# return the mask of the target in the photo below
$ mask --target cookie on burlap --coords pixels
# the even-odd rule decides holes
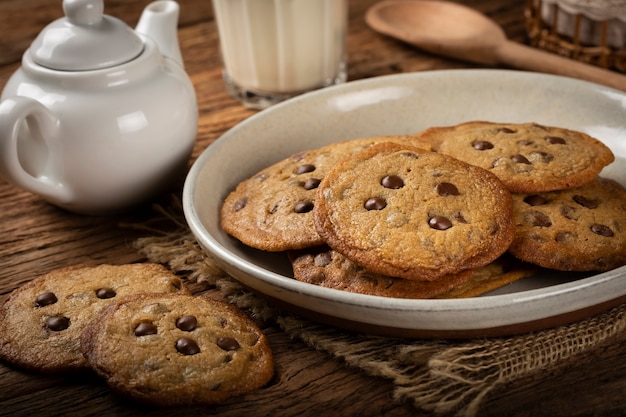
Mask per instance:
[[[164,406],[198,404],[213,404],[256,389],[266,384],[273,376],[273,357],[268,341],[263,333],[251,319],[238,309],[223,302],[185,295],[140,294],[122,299],[108,308],[82,335],[81,346],[90,366],[104,379],[115,392],[141,402]]]
[[[580,186],[593,180],[605,166],[613,162],[614,156],[610,149],[597,139],[581,132],[555,127],[544,126],[534,123],[515,124],[474,121],[446,127],[434,127],[426,130],[419,135],[425,141],[431,143],[435,151],[443,153],[488,170],[500,178],[512,192],[526,193],[552,191]]]
[[[299,281],[328,288],[363,294],[388,297],[416,299],[432,298],[436,296],[447,292],[469,280],[473,274],[471,270],[444,276],[433,281],[420,281],[391,277],[373,273],[355,264],[344,256],[326,246],[288,252],[293,269],[294,278]]]
[[[512,254],[522,260],[548,268],[567,271],[606,271],[626,264],[626,190],[618,182],[605,178],[598,178],[594,181],[579,188],[535,194],[513,194],[516,227],[515,238],[509,250]]]
[[[103,310],[118,298],[130,294],[146,292],[179,293],[186,294],[190,292],[178,277],[159,264],[129,264],[125,265],[75,266],[56,270],[35,279],[16,289],[5,301],[0,309],[0,358],[9,363],[22,368],[43,372],[56,372],[89,369],[80,349],[80,336],[84,328]]]
[[[514,229],[511,194],[498,178],[486,171],[448,156],[394,143],[384,143],[375,145],[336,164],[321,182],[317,192],[314,212],[317,231],[331,247],[365,269],[378,274],[416,280],[434,280],[444,275],[488,264],[505,252],[513,238]]]
[[[221,225],[224,231],[249,246],[266,251],[282,251],[316,246],[324,243],[315,230],[312,212],[316,189],[330,167],[346,156],[382,141],[408,141],[418,143],[413,136],[385,136],[352,140],[332,144],[319,148],[297,153],[264,169],[252,177],[241,182],[226,198],[220,212]]]

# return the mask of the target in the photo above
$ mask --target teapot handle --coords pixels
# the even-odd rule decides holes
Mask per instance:
[[[58,120],[49,109],[36,100],[21,96],[15,96],[3,100],[0,104],[0,175],[10,182],[17,186],[53,202],[66,203],[72,201],[73,193],[49,170],[54,169],[59,170],[63,167],[50,167],[51,151],[50,140],[56,138],[58,130]],[[24,125],[28,126],[28,135],[24,134]],[[20,151],[19,143],[29,152]],[[43,171],[43,167],[47,168],[45,172],[34,172]]]

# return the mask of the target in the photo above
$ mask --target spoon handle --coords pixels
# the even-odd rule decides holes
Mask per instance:
[[[507,40],[497,52],[501,62],[508,65],[518,68],[566,76],[593,82],[614,88],[622,91],[626,91],[626,76],[607,70],[577,61],[511,41]]]

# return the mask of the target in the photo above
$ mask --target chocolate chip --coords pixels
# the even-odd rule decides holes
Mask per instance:
[[[385,200],[379,197],[372,197],[365,201],[364,205],[365,209],[369,211],[372,210],[381,210],[385,208],[387,204]]]
[[[530,154],[530,158],[534,161],[538,161],[546,163],[548,163],[554,160],[554,156],[551,154],[544,152],[533,152]]]
[[[194,340],[184,337],[177,340],[175,346],[177,351],[182,354],[187,355],[193,355],[199,353],[200,349],[198,345]]]
[[[476,141],[472,143],[473,148],[477,150],[487,150],[492,149],[495,147],[494,146],[491,142],[487,141]]]
[[[511,133],[515,133],[515,130],[512,129],[507,127],[502,127],[497,130],[498,133],[505,133],[509,134]]]
[[[240,345],[234,338],[228,337],[220,337],[217,341],[217,345],[222,349],[226,351],[233,351],[239,349]]]
[[[598,224],[593,224],[590,229],[593,233],[606,237],[613,237],[614,235],[613,231],[607,226],[606,225]]]
[[[434,216],[430,218],[428,222],[430,227],[437,230],[446,230],[452,227],[452,222],[447,218],[443,216]]]
[[[246,207],[248,200],[247,196],[236,201],[233,206],[234,211],[239,211]]]
[[[566,218],[572,220],[579,220],[577,219],[581,216],[580,215],[575,207],[567,206],[562,206],[560,209],[561,215]]]
[[[134,332],[135,336],[139,337],[148,335],[157,334],[157,326],[150,322],[141,322],[135,327]]]
[[[583,196],[579,195],[576,195],[571,198],[575,201],[575,202],[584,207],[590,209],[594,209],[598,207],[600,203],[596,200],[589,199]]]
[[[307,155],[307,151],[301,151],[291,156],[291,160],[295,162],[297,162],[301,160]]]
[[[566,244],[570,244],[575,242],[576,241],[576,237],[573,233],[569,232],[559,232],[555,237],[555,241],[559,243]]]
[[[389,189],[399,189],[403,187],[404,186],[404,182],[399,176],[393,175],[389,175],[384,177],[383,177],[381,181],[381,185]]]
[[[176,327],[181,330],[189,332],[195,330],[197,326],[197,319],[195,316],[191,315],[187,315],[180,317],[176,322]]]
[[[527,237],[534,241],[539,243],[543,243],[547,241],[546,240],[545,237],[539,234],[529,233]]]
[[[64,330],[68,328],[70,324],[70,319],[66,317],[62,316],[53,316],[46,319],[46,327],[53,331],[60,331]]]
[[[538,195],[528,195],[530,196],[526,196],[523,200],[524,202],[531,206],[538,206],[546,204],[548,201],[544,198]]]
[[[453,184],[448,182],[442,182],[437,185],[436,188],[437,191],[440,196],[458,196],[459,194],[458,188]]]
[[[566,142],[563,138],[555,136],[549,136],[545,138],[546,141],[551,144],[566,144]]]
[[[527,223],[533,226],[538,227],[551,227],[552,223],[549,217],[545,214],[541,212],[537,211],[531,211],[525,214],[525,219]]]
[[[44,292],[37,296],[35,302],[35,307],[42,307],[56,303],[58,300],[56,296],[53,292]]]
[[[107,299],[112,298],[116,296],[116,291],[110,288],[101,288],[96,291],[96,296],[100,299]]]
[[[402,156],[408,157],[412,159],[418,159],[418,155],[413,152],[406,151],[401,153]]]
[[[516,163],[530,164],[530,161],[525,157],[522,155],[518,154],[511,157],[511,160]]]
[[[316,168],[314,165],[310,164],[305,164],[298,166],[295,171],[296,174],[301,174],[311,172],[315,170]]]
[[[294,210],[295,212],[300,214],[309,212],[313,210],[314,206],[313,202],[309,201],[302,201],[300,202],[299,202],[295,205]]]
[[[315,189],[318,187],[321,182],[321,180],[316,178],[311,178],[307,179],[303,186],[306,190],[310,190]]]

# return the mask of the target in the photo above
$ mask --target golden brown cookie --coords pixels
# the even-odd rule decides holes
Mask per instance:
[[[386,136],[351,140],[328,145],[321,148],[304,151],[291,156],[263,170],[252,177],[243,181],[226,198],[220,212],[220,219],[222,227],[226,232],[248,246],[267,251],[281,251],[316,246],[324,243],[315,230],[312,212],[316,189],[328,170],[338,161],[350,154],[382,141],[415,141],[414,136]]]
[[[506,286],[521,279],[532,276],[537,272],[539,268],[533,266],[516,260],[510,255],[505,254],[490,264],[473,270],[470,278],[456,287],[435,297],[443,299],[476,297]]]
[[[499,179],[485,170],[444,155],[394,143],[382,143],[347,158],[333,166],[318,188],[314,212],[317,231],[331,247],[358,265],[374,273],[408,279],[429,280],[488,264],[505,252],[513,238],[514,229],[511,194]]]
[[[514,194],[514,212],[516,227],[515,237],[509,251],[519,259],[548,268],[567,271],[606,271],[626,264],[626,190],[617,182],[609,179],[599,178],[592,182],[577,188],[546,193],[522,194]]]
[[[130,264],[125,265],[75,266],[56,270],[35,279],[16,289],[5,301],[0,309],[0,358],[9,363],[26,369],[43,372],[54,372],[89,369],[80,349],[80,336],[84,328],[104,309],[119,298],[131,294],[147,292],[176,293],[185,294],[190,293],[180,279],[162,266],[157,264]]]
[[[421,281],[396,278],[373,273],[358,266],[342,255],[326,246],[288,252],[292,265],[295,279],[299,281],[328,288],[363,294],[387,297],[416,299],[431,298],[449,291],[463,284],[473,276],[473,272],[469,270],[444,276],[433,281]]]
[[[213,404],[258,388],[266,384],[273,376],[273,359],[269,344],[265,336],[252,320],[234,307],[222,302],[186,295],[141,294],[125,298],[110,306],[82,335],[81,344],[84,353],[93,369],[106,380],[114,391],[138,401],[163,406],[198,404]]]
[[[488,170],[500,178],[512,192],[523,193],[544,192],[580,186],[593,180],[605,166],[613,162],[614,156],[610,149],[598,140],[584,133],[556,127],[544,126],[534,123],[525,123],[521,124],[474,121],[452,126],[430,128],[420,134],[422,140],[431,143],[435,151],[443,153]]]

